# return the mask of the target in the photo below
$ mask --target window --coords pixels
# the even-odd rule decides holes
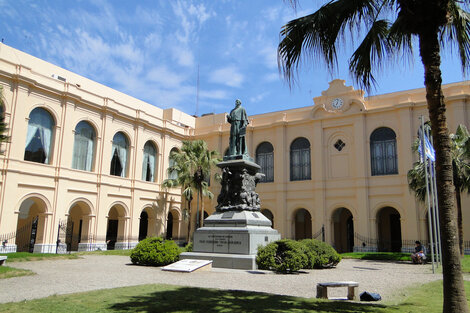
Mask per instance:
[[[72,168],[82,170],[88,171],[92,171],[94,155],[95,136],[96,137],[94,129],[89,123],[85,121],[80,121],[77,125],[75,129],[74,148],[72,164]]]
[[[147,142],[144,146],[143,160],[142,175],[142,180],[152,182],[156,181],[155,180],[154,173],[155,175],[156,154],[156,150],[155,146],[151,141],[147,141]]]
[[[305,138],[301,137],[294,140],[291,145],[290,150],[290,177],[291,181],[306,180],[310,180],[311,178],[310,150],[310,142]]]
[[[177,171],[175,170],[170,173],[168,178],[171,179],[177,179],[178,175]],[[171,167],[175,165],[174,160],[170,157],[169,158],[169,167]],[[173,154],[171,153],[177,153],[179,152],[177,148],[173,148],[170,152],[170,156]]]
[[[257,147],[256,152],[256,163],[261,167],[260,171],[266,176],[259,182],[274,182],[274,161],[273,146],[268,142],[263,142]]]
[[[50,163],[51,146],[53,131],[55,124],[53,119],[49,112],[41,108],[36,108],[30,112],[29,118],[28,127],[24,160],[46,164]]]
[[[384,127],[376,129],[371,135],[370,138],[371,164],[371,170],[372,176],[381,175],[385,175],[398,174],[397,160],[396,145],[396,135],[394,131],[389,128]]]
[[[112,154],[110,174],[115,176],[126,177],[127,173],[127,167],[128,145],[129,147],[128,141],[126,137],[122,132],[117,132],[113,138],[112,147]]]

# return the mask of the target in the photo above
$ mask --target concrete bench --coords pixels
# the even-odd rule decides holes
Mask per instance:
[[[340,282],[334,282],[318,283],[317,286],[317,298],[321,298],[328,299],[327,288],[330,287],[348,287],[348,292],[347,299],[350,300],[356,300],[357,298],[357,293],[358,285],[360,285],[356,282],[350,281],[344,281]]]
[[[0,256],[0,266],[5,265],[6,261],[6,259],[9,257],[5,256]]]

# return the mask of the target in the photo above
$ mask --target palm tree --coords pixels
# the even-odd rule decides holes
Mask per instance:
[[[470,55],[470,15],[460,5],[468,6],[470,1],[452,0],[330,0],[314,13],[288,22],[281,30],[281,41],[278,47],[278,60],[280,69],[291,86],[294,81],[296,71],[305,57],[314,61],[323,58],[329,69],[334,69],[337,63],[337,49],[344,39],[347,31],[359,44],[349,60],[350,72],[358,84],[367,90],[376,83],[372,73],[372,68],[381,68],[385,60],[396,60],[404,55],[412,53],[414,39],[418,40],[420,57],[424,67],[424,81],[429,114],[436,153],[436,163],[439,212],[441,226],[444,300],[443,312],[469,312],[462,277],[454,212],[454,193],[452,171],[451,143],[446,122],[445,107],[440,66],[440,46],[456,45],[463,69],[467,68]],[[285,0],[296,6],[297,0]]]
[[[457,221],[459,237],[459,246],[460,254],[464,255],[463,225],[462,214],[461,193],[464,192],[470,193],[470,136],[467,128],[463,125],[459,125],[455,134],[450,134],[451,142],[451,150],[453,173],[453,181],[455,189],[455,195],[457,211]],[[424,163],[420,162],[415,162],[407,174],[408,180],[409,188],[414,191],[417,199],[421,202],[425,202],[426,194]],[[412,148],[413,152],[417,152],[419,144],[418,138],[414,143]]]
[[[464,256],[464,240],[462,210],[461,193],[464,192],[470,193],[470,135],[468,129],[463,125],[459,125],[455,134],[450,134],[452,146],[451,153],[452,157],[453,181],[455,187],[455,191],[457,210],[457,219],[459,238],[459,247],[461,256]]]
[[[201,140],[196,140],[192,141],[184,141],[180,151],[173,151],[170,155],[170,160],[172,160],[172,164],[168,169],[169,174],[176,172],[176,178],[172,178],[166,179],[163,183],[164,187],[168,188],[175,187],[182,187],[182,194],[188,204],[188,243],[191,239],[191,223],[192,219],[191,204],[195,194],[197,198],[197,208],[196,212],[199,212],[199,203],[201,203],[201,209],[199,226],[202,226],[204,217],[204,197],[213,198],[213,194],[209,189],[206,177],[210,177],[211,168],[219,162],[218,152],[213,150],[209,150],[205,141]]]
[[[0,142],[4,142],[8,141],[9,138],[10,137],[5,134],[8,132],[7,124],[5,123],[4,108],[3,93],[3,89],[1,85],[0,88]]]

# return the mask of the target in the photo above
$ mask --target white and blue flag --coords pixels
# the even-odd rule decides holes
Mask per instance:
[[[433,162],[435,162],[435,151],[430,141],[425,132],[419,132],[423,135],[424,139],[424,148],[426,157]],[[422,159],[421,143],[418,148],[418,151]]]

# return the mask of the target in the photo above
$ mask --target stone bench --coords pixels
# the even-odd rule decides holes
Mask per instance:
[[[6,261],[6,259],[9,257],[5,256],[0,256],[0,266],[5,265]]]
[[[360,285],[356,282],[350,281],[344,281],[340,282],[334,282],[318,283],[317,286],[317,298],[321,298],[328,299],[327,288],[330,287],[348,287],[348,292],[347,299],[350,300],[356,300],[357,298],[357,293],[358,285]]]

